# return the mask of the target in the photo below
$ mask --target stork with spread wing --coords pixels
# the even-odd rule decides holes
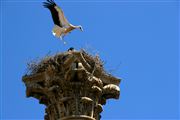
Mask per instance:
[[[52,31],[53,35],[57,37],[62,39],[62,37],[63,37],[69,33],[73,30],[76,29],[81,29],[79,30],[83,31],[82,26],[78,25],[80,26],[75,26],[69,23],[67,19],[66,19],[62,10],[60,7],[58,7],[54,1],[55,0],[47,0],[47,2],[42,2],[45,4],[43,5],[46,9],[47,7],[50,11],[55,25]]]

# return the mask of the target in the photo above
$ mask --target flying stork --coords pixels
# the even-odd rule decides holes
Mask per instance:
[[[43,5],[44,7],[49,9],[51,13],[54,23],[55,24],[53,29],[52,32],[53,35],[61,39],[62,41],[62,38],[73,30],[76,29],[80,29],[82,32],[83,30],[81,25],[76,26],[71,24],[70,24],[64,15],[64,14],[61,8],[55,4],[57,3],[54,2],[54,0],[47,0],[47,2],[42,2],[44,3]]]

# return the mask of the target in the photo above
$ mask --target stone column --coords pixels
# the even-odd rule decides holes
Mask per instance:
[[[106,100],[111,98],[118,99],[119,97],[120,91],[119,87],[120,79],[116,78],[109,74],[104,71],[102,62],[98,56],[93,57],[83,50],[79,51],[70,51],[58,54],[54,56],[44,58],[40,63],[36,64],[30,65],[29,69],[31,70],[29,74],[23,76],[23,81],[26,86],[26,93],[27,97],[34,97],[38,99],[40,104],[46,105],[44,120],[48,120],[100,120],[100,114],[103,110],[102,105],[106,105]]]

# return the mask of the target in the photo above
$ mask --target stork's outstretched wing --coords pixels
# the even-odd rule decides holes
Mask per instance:
[[[69,26],[69,23],[65,17],[63,12],[61,8],[57,6],[55,2],[52,0],[47,0],[47,2],[42,2],[44,3],[44,7],[48,8],[51,12],[51,13],[54,23],[55,24],[61,27],[64,27]]]
[[[59,15],[58,13],[61,23],[62,22],[63,27],[65,27],[69,26],[69,22],[68,21],[64,15],[64,14],[61,8],[57,6],[54,8],[58,11]]]

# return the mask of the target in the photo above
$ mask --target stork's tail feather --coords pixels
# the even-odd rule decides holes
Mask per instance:
[[[55,25],[52,31],[52,34],[57,37],[60,38],[62,35],[63,29],[56,25]]]
[[[55,25],[52,31],[52,34],[56,37],[60,38],[60,40],[62,40],[65,45],[67,43],[63,40],[64,36],[63,32],[63,28],[59,27],[60,26]]]

